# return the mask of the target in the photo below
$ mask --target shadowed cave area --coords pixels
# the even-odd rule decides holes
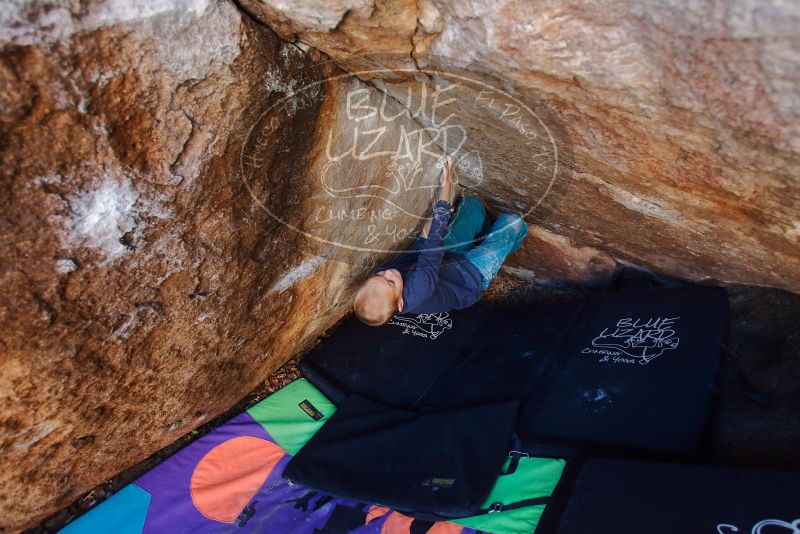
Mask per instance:
[[[528,229],[521,247],[508,257],[477,305],[524,314],[570,302],[591,302],[654,290],[722,288],[731,319],[717,341],[721,362],[709,389],[702,453],[682,461],[724,467],[800,471],[800,343],[796,326],[800,311],[800,84],[800,7],[783,2],[586,1],[305,0],[12,1],[0,9],[0,159],[2,203],[0,265],[0,447],[0,532],[56,532],[80,518],[178,453],[213,437],[226,423],[301,377],[298,363],[329,350],[353,329],[353,295],[378,266],[401,257],[424,227],[440,185],[445,156],[453,156],[455,194],[478,198],[493,221],[502,213],[519,213]],[[406,526],[394,511],[382,518],[371,508],[363,521],[384,520],[383,531],[473,532],[470,526],[417,518]],[[536,532],[581,532],[556,514],[556,505]],[[259,517],[246,499],[225,527],[253,525]],[[607,392],[593,388],[585,394],[600,402]],[[642,428],[653,424],[641,407]]]

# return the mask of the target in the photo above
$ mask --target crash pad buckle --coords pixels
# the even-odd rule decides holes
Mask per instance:
[[[509,465],[505,472],[501,472],[501,476],[513,474],[517,469],[521,458],[530,458],[530,454],[522,451],[512,450],[508,453],[508,457],[511,458]]]
[[[503,511],[504,507],[503,503],[499,502],[495,502],[490,505],[488,509],[489,514]]]

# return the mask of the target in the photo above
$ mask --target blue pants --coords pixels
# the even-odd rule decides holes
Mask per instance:
[[[499,270],[507,256],[519,248],[528,231],[527,226],[519,215],[512,213],[502,213],[491,226],[484,207],[476,197],[464,196],[459,203],[455,214],[449,226],[444,242],[446,252],[463,255],[480,271],[483,279],[483,289],[486,289]]]

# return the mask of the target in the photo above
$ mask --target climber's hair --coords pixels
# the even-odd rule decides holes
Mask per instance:
[[[380,326],[387,323],[397,310],[397,302],[392,299],[381,286],[377,284],[370,278],[365,281],[356,293],[353,306],[355,315],[364,323],[371,326]]]

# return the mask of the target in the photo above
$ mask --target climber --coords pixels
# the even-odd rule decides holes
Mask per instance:
[[[506,257],[518,249],[527,233],[527,226],[518,214],[502,213],[491,226],[484,207],[476,197],[462,196],[450,226],[452,181],[455,160],[447,156],[437,199],[433,206],[433,212],[415,243],[404,258],[384,265],[361,285],[354,299],[354,312],[364,323],[374,326],[386,324],[396,312],[411,314],[440,313],[467,307],[475,303],[497,273]]]

